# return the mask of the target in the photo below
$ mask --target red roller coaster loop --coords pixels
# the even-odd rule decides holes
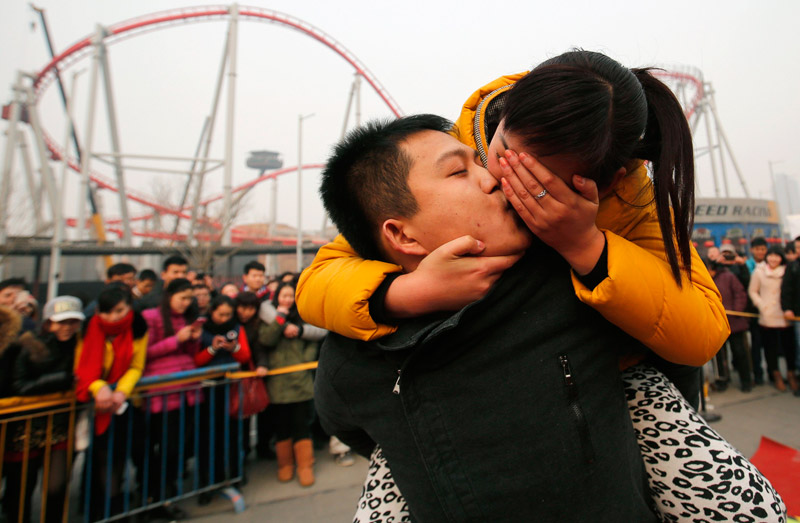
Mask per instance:
[[[329,48],[342,58],[367,82],[396,117],[403,114],[399,106],[368,68],[350,51],[330,35],[313,25],[281,12],[257,7],[237,6],[240,19],[273,23],[289,28],[314,39]],[[108,26],[103,41],[106,46],[147,32],[188,23],[225,20],[230,16],[230,8],[225,6],[208,6],[172,10],[147,15]],[[63,71],[91,52],[94,34],[77,41],[55,57],[37,73],[34,83],[37,102],[44,91],[54,79],[56,69]],[[174,215],[186,219],[191,217],[183,212],[192,208],[173,209],[154,201],[150,196],[127,189],[127,199],[153,209],[156,213]],[[234,193],[250,188],[266,180],[295,171],[298,167],[292,167],[265,175],[233,189]],[[115,184],[97,172],[92,171],[89,178],[100,188],[118,192]],[[54,159],[61,160],[65,150],[52,139],[47,132],[43,131],[45,141]],[[135,233],[139,236],[177,240],[186,237],[164,233]],[[67,163],[72,170],[80,173],[80,167],[74,158],[68,158]],[[219,195],[203,200],[202,205],[218,200],[223,197]],[[321,168],[320,164],[302,166],[308,169]],[[138,220],[147,219],[150,215],[132,218]],[[118,233],[115,229],[109,228],[109,232]],[[108,224],[120,223],[117,219]],[[235,229],[232,234],[237,237]]]

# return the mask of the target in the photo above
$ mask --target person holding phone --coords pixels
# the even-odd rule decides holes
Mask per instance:
[[[197,311],[192,294],[192,286],[188,279],[178,278],[173,280],[166,286],[159,307],[145,310],[142,314],[148,324],[149,338],[144,376],[168,374],[189,370],[196,368],[194,357],[200,349],[201,324],[196,323]],[[178,469],[178,439],[182,394],[157,394],[147,399],[138,414],[141,418],[150,412],[150,433],[138,441],[147,441],[150,446],[150,473],[148,494],[154,502],[171,497],[175,494],[175,483],[180,473]],[[156,509],[171,519],[182,519],[182,510],[170,505]],[[166,492],[161,487],[161,468],[152,464],[161,463],[163,453],[167,456]],[[191,406],[202,399],[201,392],[190,390],[184,393],[186,405]],[[184,412],[187,418],[186,427],[192,427],[194,422],[189,419],[195,410],[188,408]],[[153,389],[152,392],[183,388],[174,385]],[[166,448],[161,448],[164,430],[169,436]],[[140,430],[145,430],[146,423],[136,423]],[[161,413],[166,410],[166,419]]]

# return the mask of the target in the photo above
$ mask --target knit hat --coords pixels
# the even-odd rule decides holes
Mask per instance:
[[[735,253],[736,252],[734,246],[731,244],[726,244],[728,243],[721,245],[719,249],[721,253],[722,252],[726,252],[726,251]]]
[[[84,320],[85,316],[83,312],[82,302],[78,298],[70,296],[58,296],[45,304],[42,320],[45,321],[49,320],[55,322],[59,322],[70,319]]]

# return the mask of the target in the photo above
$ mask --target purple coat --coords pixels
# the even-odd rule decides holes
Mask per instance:
[[[737,277],[727,269],[720,268],[713,278],[720,292],[725,309],[731,311],[744,311],[747,304],[747,292]],[[747,318],[739,316],[728,316],[729,321],[732,333],[741,332],[748,329],[749,323]]]
[[[159,307],[145,310],[141,313],[148,325],[148,343],[146,360],[143,376],[148,376],[166,374],[195,369],[194,357],[200,348],[200,340],[190,340],[180,343],[175,334],[165,337],[164,324]],[[174,333],[187,325],[183,315],[171,314],[171,321]],[[167,410],[173,410],[180,407],[180,394],[171,394],[166,396]],[[151,412],[162,412],[163,396],[154,396],[150,401]],[[200,391],[187,391],[185,395],[188,406],[202,399]],[[181,388],[185,386],[170,386],[154,389],[160,391]]]

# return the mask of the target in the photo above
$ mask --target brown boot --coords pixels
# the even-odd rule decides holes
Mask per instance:
[[[275,446],[277,458],[278,470],[278,480],[282,482],[287,482],[292,480],[294,475],[294,456],[291,438],[286,440],[278,441]]]
[[[773,371],[774,385],[778,391],[782,392],[786,392],[786,386],[782,377],[780,371],[776,370],[777,371]]]
[[[798,383],[797,379],[793,371],[789,370],[787,378],[788,378],[788,383],[789,387],[793,392],[797,392],[800,387]]]
[[[294,452],[297,463],[297,475],[301,486],[308,487],[312,486],[315,481],[313,470],[314,459],[313,452],[313,447],[311,439],[298,440],[294,444]]]

